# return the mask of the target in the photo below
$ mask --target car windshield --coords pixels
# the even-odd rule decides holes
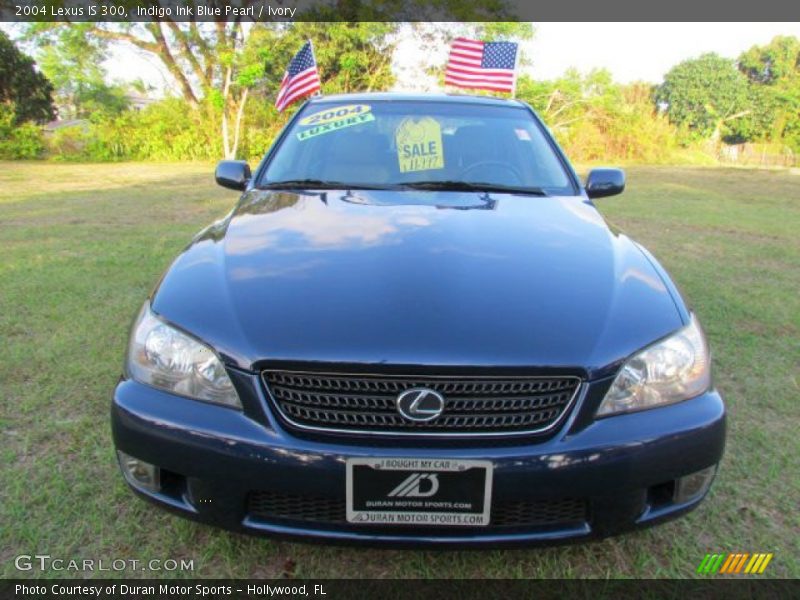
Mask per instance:
[[[572,195],[576,193],[565,169],[538,123],[526,108],[478,103],[381,100],[375,101],[361,100],[357,102],[314,102],[307,105],[293,122],[260,178],[258,187],[279,187],[451,190],[460,191],[493,191],[542,195]]]

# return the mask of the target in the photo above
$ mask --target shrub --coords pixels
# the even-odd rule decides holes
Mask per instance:
[[[104,118],[90,125],[91,141],[86,150],[91,160],[118,160],[122,159],[145,160],[194,160],[219,158],[221,152],[218,130],[218,119],[213,108],[209,106],[193,109],[180,99],[168,99],[151,105],[140,111],[127,111],[118,116]]]
[[[87,160],[86,147],[89,142],[89,135],[87,129],[81,126],[75,126],[62,128],[55,131],[47,138],[47,152],[49,156],[57,160]]]
[[[29,121],[14,126],[15,116],[15,110],[13,104],[3,102],[0,106],[0,159],[10,160],[15,159],[33,159],[38,158],[42,155],[44,148],[44,142],[41,127]]]

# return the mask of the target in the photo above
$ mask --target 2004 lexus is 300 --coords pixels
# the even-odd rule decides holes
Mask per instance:
[[[303,539],[369,544],[480,546],[546,543],[610,535],[675,517],[697,507],[708,491],[725,447],[725,407],[711,380],[709,350],[697,316],[689,310],[667,273],[647,250],[605,223],[592,200],[624,191],[624,174],[616,169],[593,169],[583,185],[541,121],[524,102],[483,97],[364,94],[311,98],[291,120],[253,174],[243,161],[222,161],[215,172],[218,184],[244,192],[232,212],[200,233],[174,261],[134,320],[123,376],[114,393],[111,424],[121,470],[130,486],[143,497],[188,517],[235,530]]]

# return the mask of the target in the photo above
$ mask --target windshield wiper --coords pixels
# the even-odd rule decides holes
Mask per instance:
[[[492,192],[516,194],[526,194],[538,196],[546,196],[548,195],[542,188],[513,186],[484,182],[471,182],[447,180],[443,181],[430,180],[432,181],[403,182],[400,186],[404,188],[434,191],[461,191]]]
[[[379,190],[392,189],[393,186],[387,186],[379,184],[366,184],[350,183],[335,181],[315,179],[299,179],[269,182],[258,187],[265,189],[304,189],[308,188],[321,189],[343,189],[350,190],[354,189],[375,190]]]
[[[406,182],[397,184],[352,183],[308,178],[268,182],[258,187],[265,189],[310,189],[385,190],[410,189],[432,191],[459,191],[490,192],[544,196],[548,195],[542,188],[532,187],[511,186],[485,182],[470,182],[450,180],[440,181],[435,180],[427,181]]]

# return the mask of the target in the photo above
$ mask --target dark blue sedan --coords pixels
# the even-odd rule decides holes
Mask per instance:
[[[711,380],[709,351],[702,329],[666,272],[646,249],[606,224],[592,200],[622,192],[626,181],[618,169],[595,169],[583,185],[542,122],[524,102],[488,98],[365,94],[312,98],[291,120],[253,174],[245,162],[225,161],[217,167],[217,183],[244,192],[232,212],[197,235],[171,265],[134,320],[124,374],[115,391],[112,408],[113,433],[122,473],[136,493],[181,515],[234,530],[303,539],[369,544],[480,546],[545,543],[609,535],[669,519],[695,508],[708,492],[725,447],[725,407]]]

